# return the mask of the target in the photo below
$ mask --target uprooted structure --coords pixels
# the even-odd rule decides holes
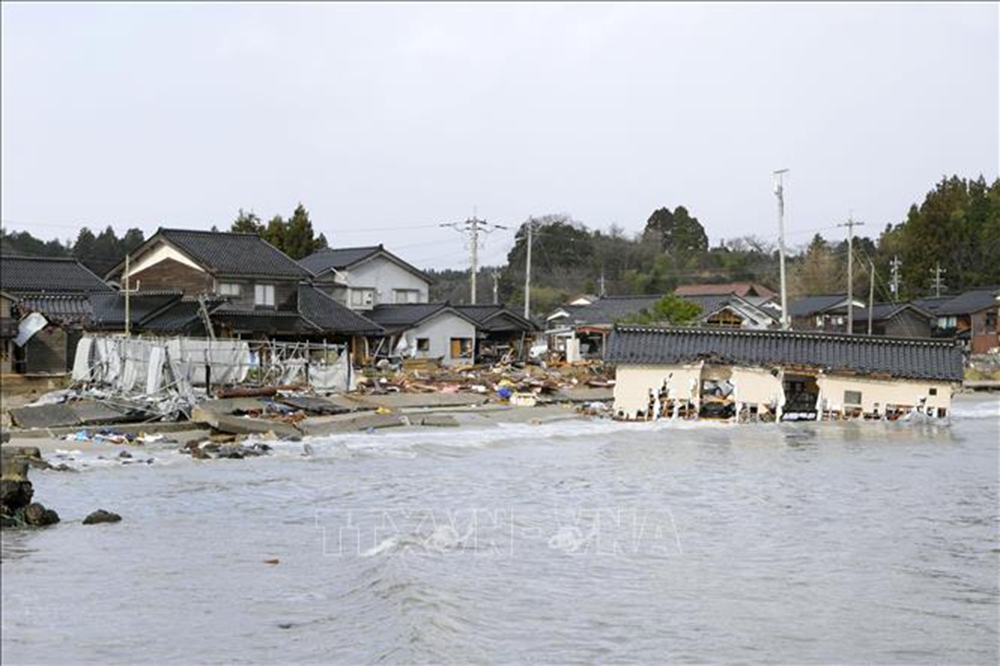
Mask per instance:
[[[88,337],[79,342],[73,367],[73,387],[68,394],[109,396],[146,412],[152,418],[175,418],[189,415],[196,403],[221,387],[280,386],[326,392],[339,392],[351,390],[354,379],[345,346],[299,342],[254,341],[231,339]]]
[[[617,326],[609,341],[608,360],[616,364],[615,413],[621,419],[636,419],[717,417],[756,420],[834,419],[863,417],[894,419],[916,411],[929,416],[946,416],[950,409],[953,386],[962,380],[963,364],[961,351],[955,342],[862,335],[769,331]]]

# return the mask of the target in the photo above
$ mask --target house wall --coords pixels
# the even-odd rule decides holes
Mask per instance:
[[[744,404],[764,406],[784,401],[783,373],[775,374],[763,368],[693,364],[689,365],[626,365],[617,366],[614,393],[614,410],[630,417],[648,408],[650,389],[656,394],[666,381],[670,398],[692,401],[695,406],[699,405],[700,384],[703,379],[729,378],[735,386],[735,400]],[[862,395],[862,409],[871,413],[878,402],[880,412],[884,412],[886,404],[914,407],[920,405],[920,399],[925,398],[927,407],[950,409],[952,386],[947,381],[881,380],[860,377],[821,375],[816,379],[820,390],[819,400],[827,400],[826,409],[838,410],[843,408],[844,391],[860,391]],[[931,388],[936,389],[937,395],[931,395]]]
[[[666,384],[668,389],[668,397],[678,400],[687,400],[697,403],[700,389],[701,364],[677,365],[639,365],[623,364],[616,367],[616,382],[614,388],[614,410],[623,412],[628,416],[633,416],[640,411],[648,409],[650,389],[656,393]]]
[[[988,327],[988,314],[992,310],[986,310],[971,315],[971,352],[976,353],[985,353],[1000,346],[1000,316],[998,316],[998,308],[992,308],[993,325]]]
[[[137,281],[141,290],[182,290],[185,296],[196,296],[201,294],[210,293],[214,290],[213,278],[207,272],[180,262],[172,258],[165,258],[143,270],[131,271],[130,288],[135,290]]]
[[[160,241],[156,246],[145,253],[135,262],[130,262],[129,271],[129,275],[132,276],[151,267],[152,266],[168,259],[188,266],[189,267],[201,271],[201,267],[187,256],[172,246]]]
[[[425,303],[429,301],[429,282],[385,258],[377,256],[343,273],[350,287],[365,288],[373,288],[375,292],[374,305],[395,302],[393,290],[398,289],[417,289],[420,293],[418,302]],[[346,304],[355,309],[372,309],[368,306],[353,306],[349,297]]]
[[[762,368],[740,367],[733,367],[731,380],[735,387],[735,400],[749,405],[755,404],[761,406],[781,403],[784,393],[782,379],[782,373],[774,374],[768,370]]]
[[[862,391],[862,409],[866,412],[873,412],[877,402],[879,411],[883,413],[887,404],[913,407],[920,406],[920,398],[926,398],[926,405],[930,407],[950,409],[952,388],[950,383],[937,381],[919,381],[903,379],[881,380],[861,377],[829,375],[821,375],[816,379],[820,391],[819,404],[826,400],[826,409],[841,410],[844,406],[844,391]],[[937,389],[937,395],[930,395],[931,388]]]
[[[267,279],[254,280],[235,278],[216,278],[213,283],[212,292],[219,294],[220,290],[220,283],[240,284],[240,294],[239,298],[233,297],[232,303],[246,309],[253,309],[255,305],[255,285],[259,284],[275,286],[275,310],[295,310],[297,305],[298,281]]]
[[[41,373],[54,374],[67,372],[69,368],[67,359],[71,358],[70,349],[75,353],[75,345],[66,329],[54,325],[50,325],[34,335],[24,346],[25,374]]]
[[[13,370],[13,342],[8,338],[0,338],[0,374],[10,374]]]
[[[905,310],[884,322],[884,334],[891,337],[916,337],[927,338],[931,337],[932,331],[931,320],[910,310]],[[863,329],[856,332],[867,332],[867,322],[864,322]]]
[[[474,325],[464,319],[448,312],[443,312],[418,326],[408,330],[405,334],[410,344],[415,346],[418,338],[428,338],[430,347],[428,351],[415,353],[413,358],[440,358],[444,365],[460,365],[473,362],[475,358],[459,359],[451,358],[450,342],[452,338],[470,338],[474,347],[476,334],[476,329]]]

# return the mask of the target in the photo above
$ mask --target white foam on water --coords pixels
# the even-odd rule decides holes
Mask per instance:
[[[952,403],[951,416],[958,419],[987,419],[991,418],[1000,423],[1000,400],[987,401],[971,403],[959,402]]]

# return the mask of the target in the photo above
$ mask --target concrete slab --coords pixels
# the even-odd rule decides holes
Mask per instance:
[[[321,436],[338,433],[365,431],[371,429],[378,429],[405,426],[407,422],[403,417],[393,414],[367,414],[350,418],[320,423],[304,423],[303,428],[304,434],[308,436]]]
[[[76,413],[65,404],[54,404],[34,407],[24,407],[10,410],[10,415],[13,423],[19,427],[30,429],[80,425],[79,419]]]
[[[423,416],[418,419],[413,417],[410,418],[411,422],[417,421],[421,426],[436,427],[458,427],[459,423],[454,416],[447,414],[432,414]]]
[[[273,432],[280,438],[289,438],[301,436],[301,431],[293,425],[281,422],[250,418],[214,412],[198,407],[192,411],[192,421],[208,425],[214,429],[225,433],[252,435]]]
[[[244,413],[254,411],[261,411],[265,409],[267,405],[267,401],[260,397],[236,397],[232,398],[224,398],[207,400],[202,402],[198,406],[209,411],[227,414]]]
[[[394,393],[396,394],[357,396],[353,398],[358,402],[375,408],[396,409],[405,409],[429,407],[447,407],[480,405],[488,402],[488,395],[475,393]]]
[[[548,395],[543,394],[539,396],[538,400],[539,404],[566,402],[575,403],[592,402],[596,401],[600,402],[609,401],[614,399],[613,388],[593,387],[576,387],[564,389]]]
[[[81,400],[65,404],[75,414],[80,425],[97,425],[132,422],[145,419],[150,416],[141,411],[135,411],[119,406],[93,400]]]
[[[277,398],[277,401],[284,405],[300,410],[305,411],[310,414],[329,415],[347,413],[354,410],[356,406],[348,407],[341,404],[337,404],[330,400],[325,398],[313,396],[288,396]]]

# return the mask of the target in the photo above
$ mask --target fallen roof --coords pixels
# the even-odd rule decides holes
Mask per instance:
[[[74,258],[19,256],[0,256],[0,288],[15,295],[25,292],[45,293],[55,293],[113,291],[111,287]]]
[[[332,297],[310,285],[300,284],[298,290],[298,309],[300,314],[325,332],[338,333],[348,335],[381,335],[384,331],[381,326],[358,313],[351,310],[337,301]]]
[[[858,335],[769,330],[680,328],[628,326],[616,326],[609,340],[606,361],[624,364],[669,364],[705,361],[738,365],[764,366],[789,364],[814,367],[820,369],[909,378],[951,381],[962,381],[963,363],[961,349],[952,341]]]

